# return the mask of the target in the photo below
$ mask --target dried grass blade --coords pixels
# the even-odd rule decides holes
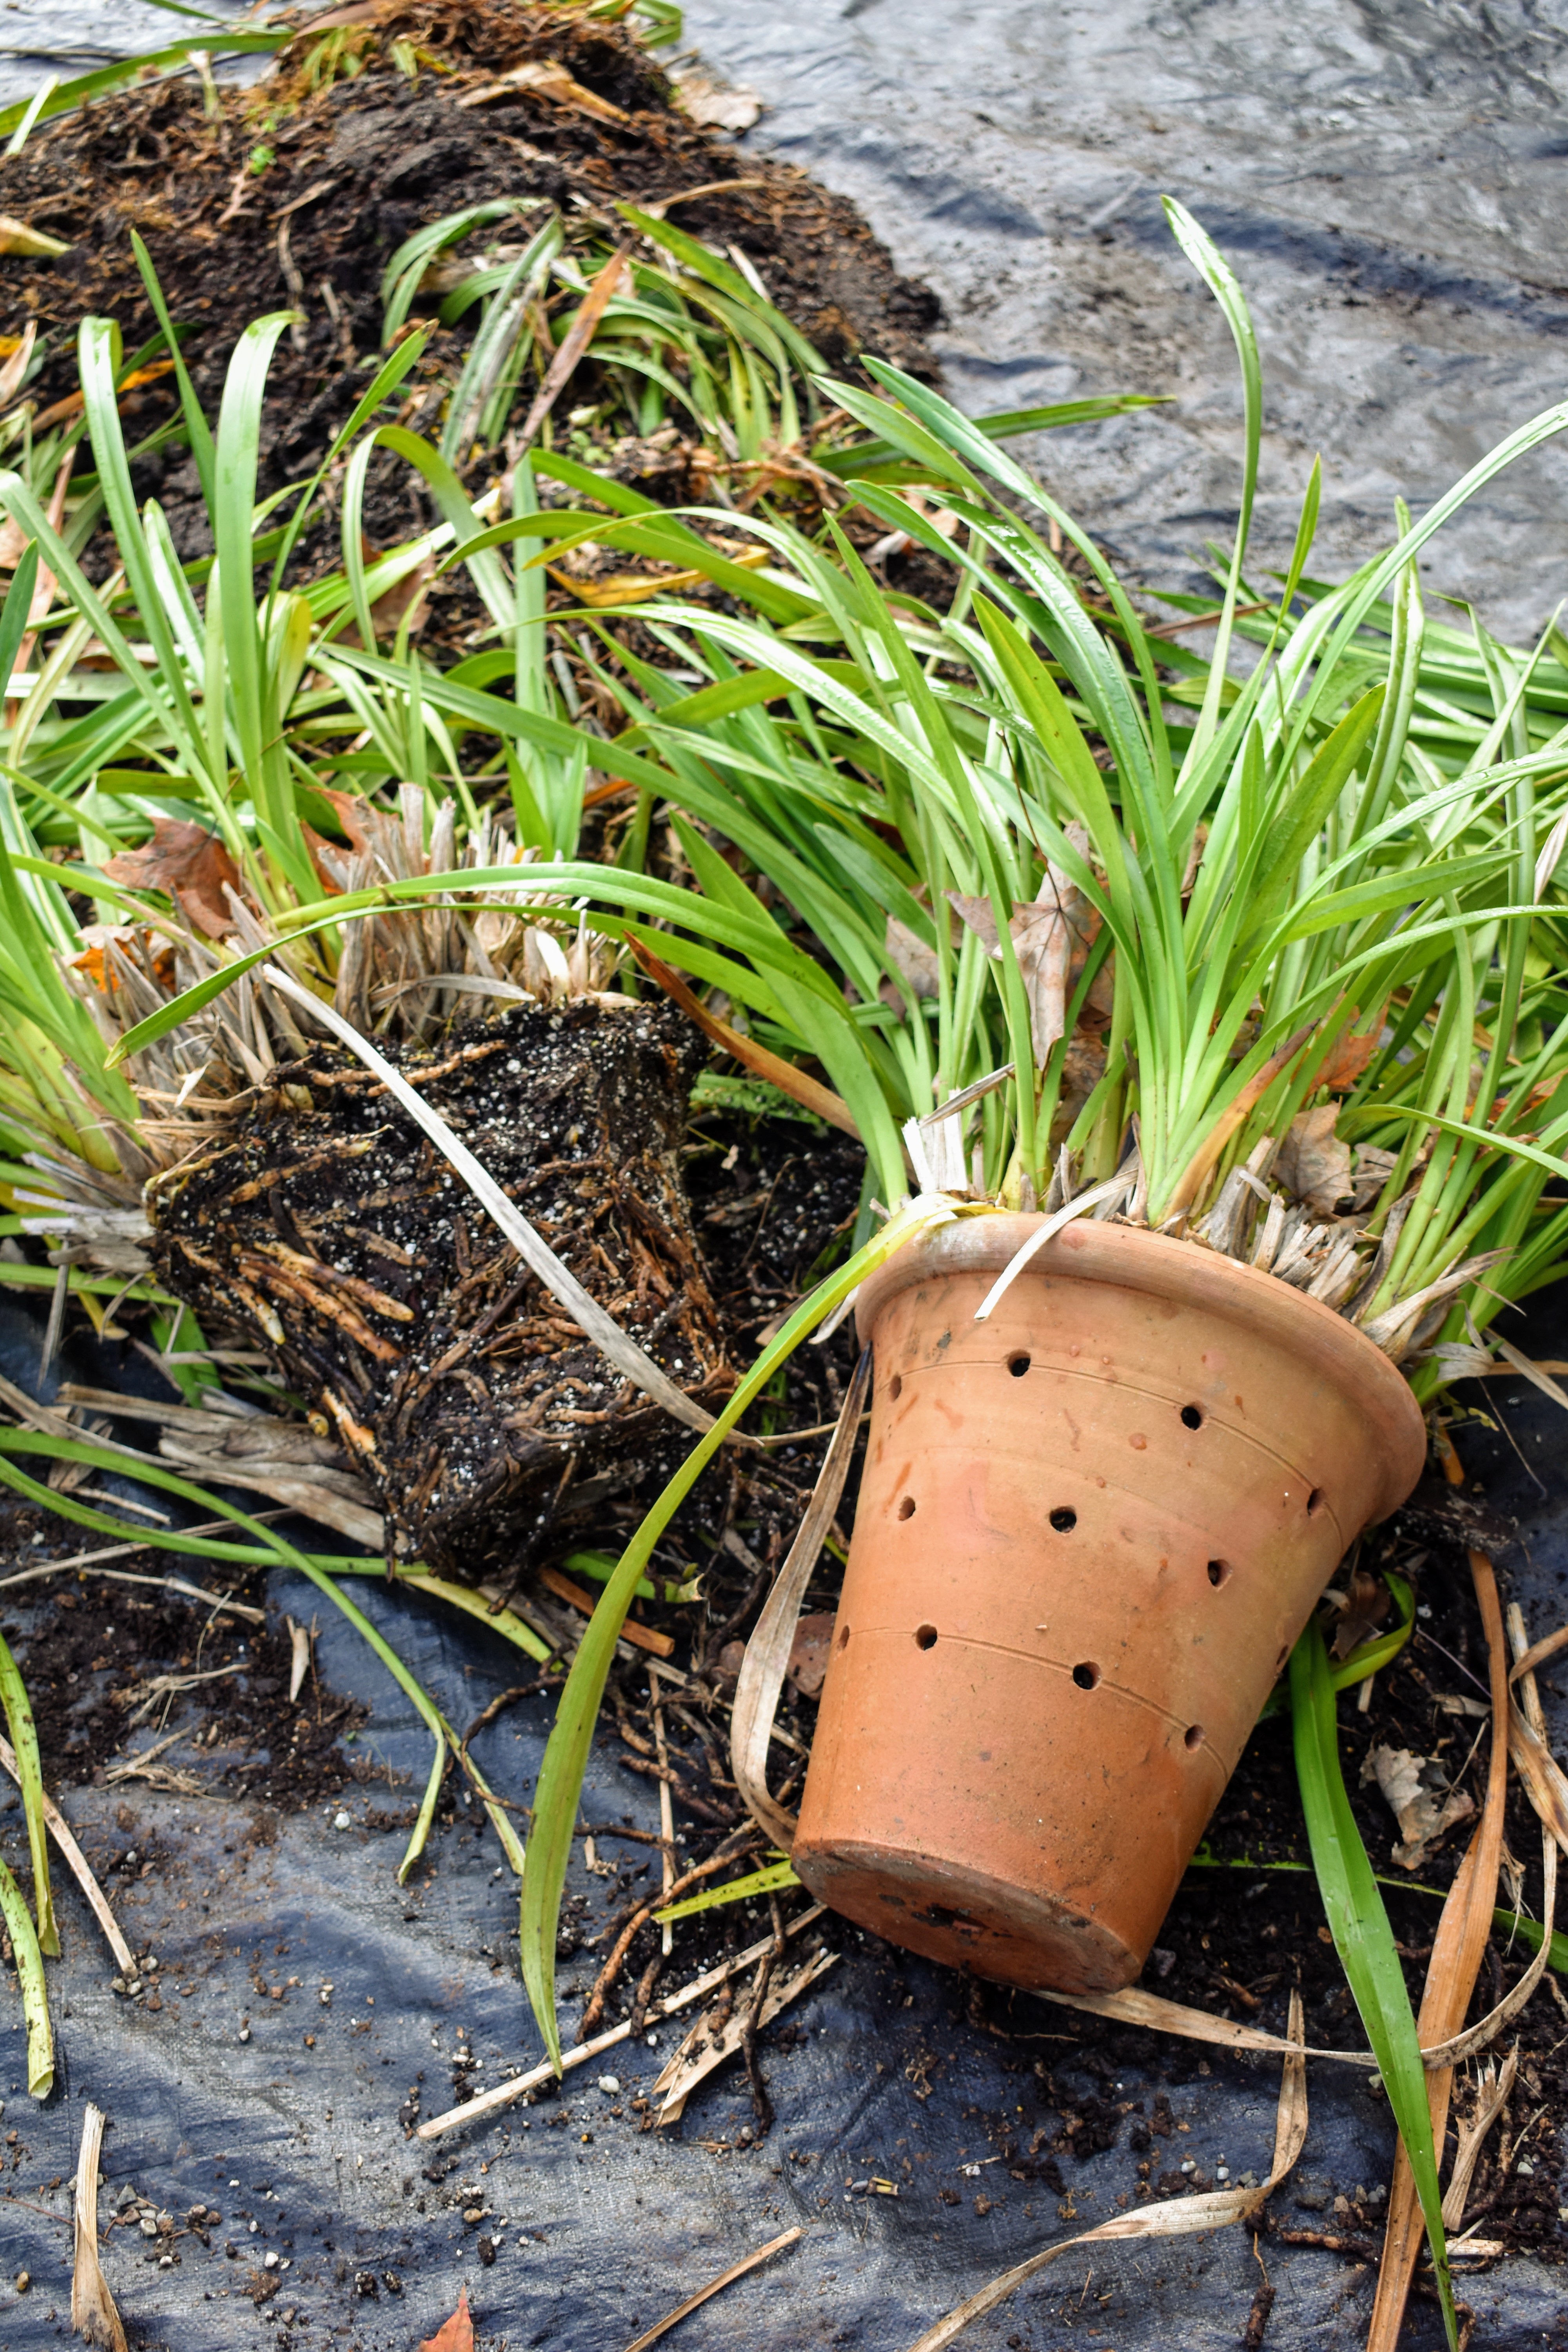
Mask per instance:
[[[803,1600],[842,1496],[871,1374],[871,1350],[863,1349],[845,1397],[835,1433],[801,1525],[744,1650],[732,1708],[731,1752],[733,1776],[747,1810],[773,1841],[788,1852],[795,1833],[796,1819],[775,1802],[766,1788],[769,1741]]]
[[[416,2137],[429,2142],[458,2127],[482,2119],[557,2076],[553,2063],[547,2061],[484,2092],[475,2099],[418,2125]],[[774,1948],[772,1933],[702,1974],[674,1993],[649,2006],[647,2022],[672,2016],[752,1967]],[[580,2066],[631,2036],[630,2017],[605,2032],[565,2051],[562,2059],[562,2074]],[[792,1938],[823,1916],[823,1906],[814,1905],[785,1926],[785,1939]]]
[[[66,1864],[77,1880],[101,1927],[119,1967],[128,1975],[134,1972],[134,1957],[69,1826],[46,1791],[42,1801],[43,1816]],[[18,1760],[8,1742],[0,1738],[0,1763],[21,1788],[22,1779]]]
[[[98,2179],[105,2117],[101,2110],[89,2102],[85,2108],[75,2186],[73,2238],[74,2252],[70,2317],[73,2328],[87,2344],[105,2347],[105,2352],[128,2352],[126,2334],[100,2266],[98,2246]]]
[[[1325,2059],[1365,2068],[1377,2063],[1373,2052],[1321,2050],[1191,2008],[1131,1987],[1111,1994],[1073,1995],[1049,1989],[1040,1989],[1037,1996],[1060,2005],[1148,2031],[1155,2031],[1226,2049]]]
[[[592,1297],[439,1116],[366,1039],[334,1010],[274,965],[262,968],[268,982],[325,1025],[381,1082],[445,1156],[522,1259],[623,1376],[689,1427],[705,1433],[713,1426],[712,1417],[689,1399]]]
[[[690,989],[680,973],[664,962],[634,936],[629,942],[637,961],[709,1039],[758,1076],[776,1087],[782,1093],[842,1131],[860,1140],[859,1127],[841,1097],[715,1015]]]
[[[1517,1706],[1510,1715],[1510,1750],[1534,1809],[1558,1845],[1568,1853],[1568,1778]]]
[[[1527,1790],[1546,1830],[1568,1853],[1568,1782],[1551,1754],[1545,1721],[1534,1676],[1535,1664],[1568,1639],[1568,1627],[1533,1646],[1529,1643],[1523,1613],[1517,1602],[1510,1604],[1506,1619],[1510,1647],[1515,1662],[1509,1680],[1521,1683],[1520,1698],[1510,1706],[1510,1751],[1526,1780]],[[1515,1727],[1525,1736],[1516,1744]]]
[[[1493,1567],[1487,1554],[1469,1552],[1471,1573],[1488,1643],[1492,1708],[1492,1739],[1482,1817],[1444,1906],[1434,1944],[1417,2024],[1420,2039],[1446,2042],[1463,2025],[1492,1924],[1506,1798],[1509,1703],[1504,1632]],[[1424,2227],[1415,2178],[1403,2139],[1396,2152],[1385,2237],[1366,2352],[1395,2352]],[[1428,2073],[1427,2095],[1434,2145],[1442,2145],[1452,2086],[1451,2067]],[[1447,2290],[1446,2262],[1439,2264],[1439,2285]],[[1452,2341],[1452,2324],[1447,2301],[1445,2310]]]
[[[1517,2074],[1518,2046],[1508,2053],[1500,2073],[1489,2068],[1475,2114],[1458,2128],[1458,2144],[1450,2179],[1442,2203],[1445,2227],[1455,2231],[1460,2227],[1474,2170],[1486,2136],[1505,2105]]]
[[[1289,2021],[1291,2049],[1284,2063],[1277,2117],[1274,2154],[1268,2177],[1254,2189],[1226,2190],[1183,2198],[1121,2216],[1085,2233],[1044,2249],[970,2297],[910,2347],[909,2352],[943,2352],[967,2326],[1010,2297],[1026,2281],[1075,2249],[1109,2241],[1174,2236],[1209,2230],[1250,2219],[1291,2170],[1305,2141],[1308,2121],[1305,2063],[1300,2049],[1305,2021],[1300,1993],[1292,1991]]]
[[[1113,1994],[1075,1996],[1042,1988],[1039,1998],[1147,2031],[1154,2031],[1226,2049],[1290,2055],[1296,2046],[1284,2038],[1131,1988]],[[1430,2073],[1454,2067],[1489,2044],[1531,1997],[1550,1961],[1555,1888],[1555,1856],[1547,1863],[1546,1918],[1539,1952],[1522,1979],[1496,2008],[1473,2027],[1447,2040],[1421,2048],[1422,2066]],[[1372,2050],[1338,2050],[1304,2045],[1301,2055],[1365,2070],[1380,2063]]]
[[[1133,1173],[1125,1168],[1111,1178],[1077,1195],[1070,1202],[1049,1216],[1022,1245],[999,1276],[974,1315],[974,1322],[988,1320],[1008,1288],[1033,1258],[1071,1222],[1099,1205],[1126,1192],[1133,1180]]]
[[[738,2262],[689,2298],[659,2322],[638,2336],[627,2348],[627,2352],[644,2352],[680,2321],[706,2301],[800,2239],[804,2231],[797,2224]]]
[[[520,452],[527,448],[575,368],[624,274],[633,247],[629,242],[616,250],[595,277],[542,383],[524,421],[517,446]]]
[[[1534,1671],[1549,1658],[1568,1643],[1568,1623],[1532,1645],[1517,1657],[1510,1675],[1510,1683],[1517,1682],[1526,1675],[1533,1676]],[[1515,1609],[1511,1608],[1509,1613],[1510,1621],[1515,1613]]]
[[[750,2021],[745,2007],[741,2004],[711,2037],[707,2019],[700,2020],[670,2058],[653,2086],[651,2096],[664,2098],[656,2120],[660,2126],[679,2120],[689,2094],[740,2050]],[[755,2022],[764,2026],[834,1966],[840,1956],[828,1950],[813,1954],[791,1977],[768,1986]]]
[[[1489,1336],[1491,1343],[1511,1366],[1558,1405],[1568,1411],[1568,1393],[1556,1380],[1552,1379],[1543,1365],[1530,1358],[1494,1330]]]

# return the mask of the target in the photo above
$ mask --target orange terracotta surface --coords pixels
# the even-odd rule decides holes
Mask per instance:
[[[1289,1650],[1353,1537],[1404,1500],[1425,1461],[1423,1417],[1401,1375],[1362,1333],[1283,1283],[1193,1244],[1086,1219],[1046,1244],[985,1324],[973,1318],[992,1281],[1042,1220],[1002,1213],[952,1224],[902,1252],[862,1288],[858,1321],[876,1349],[872,1422],[847,1569],[793,1861],[818,1898],[898,1944],[1000,1981],[1080,1991],[1112,1990],[1133,1980]]]

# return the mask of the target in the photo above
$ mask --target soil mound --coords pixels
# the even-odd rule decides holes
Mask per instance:
[[[202,403],[213,412],[234,340],[252,318],[292,305],[304,315],[272,361],[262,451],[262,494],[309,472],[363,390],[383,335],[382,275],[395,249],[421,225],[497,199],[531,197],[619,229],[616,200],[647,205],[706,190],[676,208],[679,226],[722,250],[738,247],[774,303],[841,372],[866,348],[930,379],[938,372],[922,338],[941,315],[935,296],[900,276],[853,207],[778,161],[744,154],[683,110],[678,87],[626,31],[554,5],[405,5],[342,9],[306,24],[261,82],[243,89],[169,79],[83,105],[0,163],[0,210],[70,244],[58,257],[0,259],[5,310],[14,327],[32,317],[50,346],[46,368],[29,387],[42,411],[76,394],[74,330],[89,314],[118,319],[129,356],[157,333],[129,241],[141,233],[178,322],[195,327],[186,353]],[[162,497],[180,546],[201,513],[195,470],[146,457],[137,489]],[[405,392],[452,380],[479,320],[478,308],[432,339]],[[174,405],[157,361],[123,404],[154,425]],[[652,495],[683,496],[679,478]]]

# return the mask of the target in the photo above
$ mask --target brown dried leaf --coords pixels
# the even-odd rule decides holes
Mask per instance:
[[[1316,1085],[1340,1090],[1351,1088],[1364,1072],[1377,1048],[1381,1022],[1372,1032],[1364,1034],[1344,1034],[1338,1039],[1317,1076]],[[1356,1018],[1356,1011],[1352,1008],[1352,1020]]]
[[[1370,1207],[1383,1189],[1395,1164],[1397,1155],[1380,1147],[1358,1144],[1352,1152],[1352,1174],[1351,1203],[1352,1212],[1359,1214]]]
[[[410,572],[372,602],[370,608],[371,618],[378,641],[395,637],[405,614],[426,590],[437,569],[437,556],[428,551]],[[335,643],[345,648],[363,648],[363,641],[357,625],[351,622],[340,634]],[[378,560],[378,553],[362,531],[362,557],[367,567]],[[410,635],[421,633],[429,615],[427,607],[410,623]]]
[[[1350,1577],[1347,1602],[1342,1613],[1331,1648],[1331,1656],[1343,1660],[1354,1647],[1371,1637],[1386,1618],[1392,1604],[1392,1595],[1381,1579],[1358,1567]]]
[[[474,2332],[465,2286],[459,2289],[459,2302],[457,2309],[433,2337],[423,2340],[417,2352],[473,2352]]]
[[[1331,1102],[1299,1115],[1291,1123],[1280,1146],[1275,1171],[1279,1181],[1319,1217],[1333,1216],[1340,1202],[1352,1193],[1351,1149],[1333,1133],[1340,1106]]]
[[[947,895],[949,902],[963,922],[981,940],[990,956],[994,958],[999,950],[999,936],[994,909],[989,897],[969,895],[950,891]]]
[[[825,1679],[837,1620],[836,1612],[816,1612],[800,1618],[790,1649],[786,1678],[802,1697],[814,1698],[820,1693]]]
[[[917,997],[934,997],[938,992],[938,959],[936,950],[927,944],[908,926],[889,914],[887,919],[885,945],[886,954]],[[897,1006],[897,992],[892,982],[883,982],[883,1000]]]
[[[151,841],[138,849],[120,852],[103,868],[110,878],[132,888],[162,890],[170,896],[189,922],[209,938],[221,938],[234,929],[236,919],[224,894],[226,884],[238,891],[240,876],[223,841],[196,822],[156,818]]]
[[[677,100],[680,108],[697,124],[738,134],[753,128],[763,110],[763,101],[754,90],[745,86],[723,87],[701,73],[679,76],[677,82]]]
[[[1448,1791],[1446,1777],[1435,1760],[1380,1743],[1371,1750],[1362,1769],[1363,1784],[1374,1780],[1399,1822],[1402,1840],[1392,1848],[1393,1860],[1401,1867],[1413,1871],[1424,1862],[1428,1844],[1475,1812],[1474,1801],[1466,1791]]]

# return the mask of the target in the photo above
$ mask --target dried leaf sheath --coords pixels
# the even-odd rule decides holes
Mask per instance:
[[[242,1324],[273,1350],[281,1372],[377,1488],[397,1551],[472,1575],[500,1559],[515,1565],[518,1536],[638,1443],[659,1420],[527,1271],[428,1142],[374,1078],[334,1047],[278,1067],[231,1138],[150,1191],[160,1273],[207,1321]],[[585,1286],[684,1391],[712,1401],[733,1385],[693,1237],[678,1156],[696,1036],[670,1009],[584,997],[557,1007],[519,1006],[448,1044],[389,1054]]]

